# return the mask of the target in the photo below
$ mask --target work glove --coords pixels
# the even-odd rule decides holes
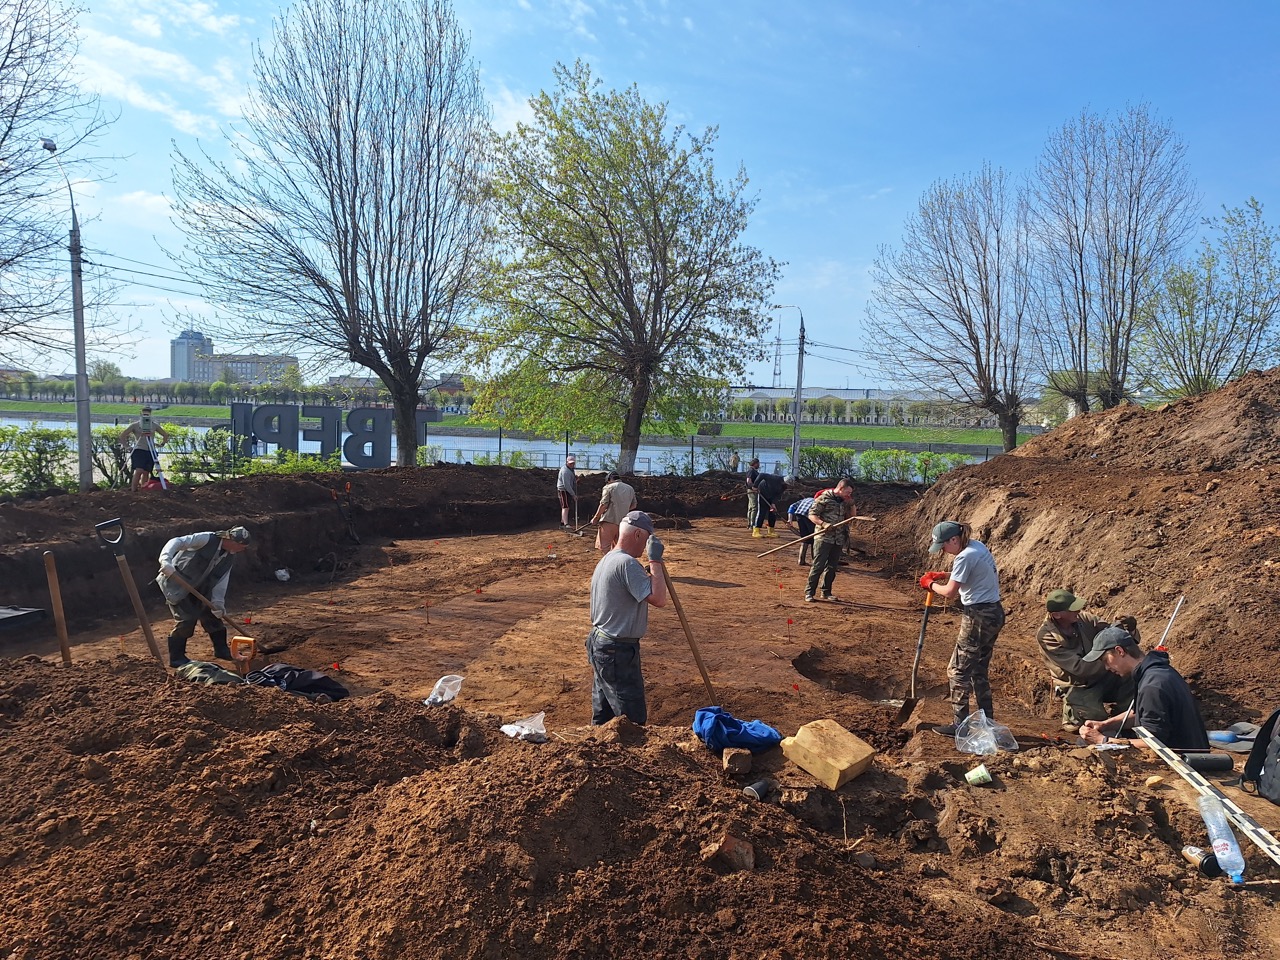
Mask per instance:
[[[946,579],[948,575],[943,572],[927,572],[921,576],[918,582],[920,587],[926,591],[931,591],[933,585],[936,581]]]
[[[169,577],[176,573],[176,567],[171,563],[165,563],[161,565],[161,572],[164,576]]]
[[[1122,616],[1117,619],[1114,625],[1122,628],[1132,636],[1137,629],[1137,622],[1135,616]]]
[[[212,613],[216,616],[221,619],[226,617],[226,610],[224,606],[218,605],[211,606]]]
[[[662,560],[665,548],[664,544],[660,541],[656,535],[651,535],[648,540],[646,551],[647,558],[652,562]]]

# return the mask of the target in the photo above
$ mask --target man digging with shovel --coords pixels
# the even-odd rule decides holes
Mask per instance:
[[[186,643],[194,633],[197,622],[203,625],[212,642],[214,658],[231,661],[225,622],[225,597],[235,556],[245,550],[251,541],[251,535],[244,526],[236,526],[224,531],[197,533],[172,539],[167,542],[159,557],[160,572],[156,579],[176,623],[167,640],[170,666],[177,667],[187,662]],[[208,607],[195,596],[193,590],[210,599]]]

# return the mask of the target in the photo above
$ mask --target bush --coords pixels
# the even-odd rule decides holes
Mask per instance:
[[[845,476],[852,478],[858,477],[858,458],[856,452],[842,448],[814,446],[799,448],[800,466],[797,474],[803,477],[835,479]]]
[[[238,439],[227,428],[212,428],[202,433],[187,427],[172,427],[162,459],[162,472],[172,483],[187,484],[229,478],[247,473],[246,465],[253,461],[239,454],[235,444]]]
[[[906,451],[893,449],[887,450],[864,450],[858,457],[858,468],[863,479],[872,482],[911,482],[916,474],[916,456]]]
[[[701,454],[705,470],[714,470],[731,471],[732,457],[736,455],[741,459],[740,451],[734,446],[730,444],[721,444],[703,448]]]
[[[0,452],[3,456],[4,469],[0,476],[0,493],[18,496],[58,489],[70,491],[75,490],[78,484],[76,456],[72,448],[76,437],[75,430],[42,428],[33,425],[27,428],[12,426],[0,427]]]
[[[92,442],[91,459],[96,475],[101,475],[100,485],[114,489],[130,486],[132,472],[129,463],[129,453],[119,442],[119,430],[113,427],[100,427],[93,430],[91,436]]]
[[[530,455],[522,451],[517,450],[499,454],[479,454],[472,463],[476,465],[505,465],[517,468],[527,468],[533,465]]]
[[[415,460],[416,465],[421,466],[431,466],[443,459],[444,452],[442,445],[421,445],[417,448]]]
[[[303,475],[323,473],[342,473],[341,452],[336,450],[329,457],[323,458],[318,454],[300,453],[288,450],[278,450],[273,458],[247,460],[242,463],[243,474],[247,476],[274,475]]]

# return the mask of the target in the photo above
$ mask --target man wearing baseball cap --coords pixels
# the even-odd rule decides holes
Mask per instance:
[[[1154,650],[1144,655],[1136,639],[1124,627],[1110,626],[1096,634],[1089,652],[1082,658],[1087,662],[1100,662],[1106,670],[1119,676],[1133,678],[1136,689],[1133,711],[1104,720],[1087,720],[1081,727],[1080,734],[1089,743],[1102,743],[1117,737],[1130,727],[1142,726],[1167,746],[1176,750],[1208,750],[1210,745],[1198,705],[1183,677],[1172,666],[1167,652]]]
[[[598,561],[590,585],[590,612],[592,628],[586,640],[586,647],[593,674],[592,699],[592,723],[599,726],[619,715],[639,724],[647,723],[647,706],[640,660],[639,641],[647,630],[648,606],[665,607],[668,600],[663,562],[664,545],[655,535],[652,519],[644,512],[632,510],[621,521],[617,546]],[[650,563],[647,571],[637,558],[646,554]]]
[[[224,530],[203,532],[174,538],[167,542],[159,557],[160,572],[156,579],[176,623],[167,640],[170,666],[177,667],[188,661],[186,646],[198,623],[203,625],[212,642],[214,658],[231,660],[227,639],[225,598],[235,557],[246,549],[253,539],[244,526],[234,526]],[[206,605],[187,588],[193,588],[209,600],[210,606]],[[172,578],[175,573],[185,581],[185,585]]]
[[[559,469],[557,480],[557,490],[561,514],[561,529],[570,529],[569,519],[570,507],[577,504],[575,465],[577,459],[571,454],[566,456],[564,465]]]
[[[1054,589],[1045,599],[1047,614],[1036,635],[1037,641],[1048,663],[1053,691],[1062,701],[1062,727],[1074,734],[1085,720],[1103,720],[1127,709],[1133,698],[1133,677],[1121,677],[1106,670],[1100,662],[1083,659],[1091,649],[1095,636],[1110,624],[1083,610],[1086,602],[1066,589]],[[1115,621],[1140,642],[1136,621],[1133,617],[1123,617]]]

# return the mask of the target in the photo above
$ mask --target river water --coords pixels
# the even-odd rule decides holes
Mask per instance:
[[[738,450],[743,468],[753,455],[760,456],[763,470],[784,473],[790,461],[790,441],[774,439],[700,437],[662,443],[642,443],[637,454],[635,472],[645,474],[688,471],[692,462],[694,473],[708,469],[707,451],[709,447],[731,445]],[[563,462],[567,446],[563,440],[516,439],[499,435],[479,436],[429,432],[427,440],[431,459],[453,463],[476,462],[496,462],[500,453],[503,463],[510,463],[514,453],[520,454],[519,465],[558,468]],[[577,471],[611,469],[619,454],[618,444],[571,442],[567,448],[575,457]],[[0,425],[37,426],[74,432],[75,424],[68,420],[40,420],[0,417]],[[298,450],[304,453],[320,453],[319,441],[305,439],[300,432]],[[129,421],[124,417],[114,424],[123,430]],[[192,425],[191,430],[202,433],[211,428]],[[394,462],[396,440],[392,437],[392,456]],[[94,422],[95,429],[110,424]],[[265,452],[275,452],[273,446]]]

